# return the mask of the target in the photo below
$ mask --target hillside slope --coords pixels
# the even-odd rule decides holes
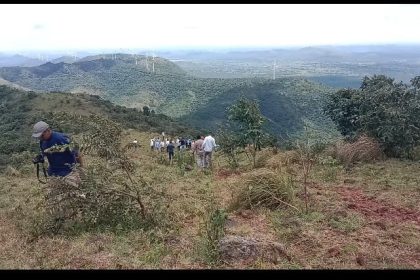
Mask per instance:
[[[216,129],[227,120],[226,109],[234,103],[241,96],[251,99],[255,99],[259,104],[262,113],[267,119],[266,128],[275,134],[279,135],[283,138],[287,138],[298,133],[303,129],[304,125],[309,123],[310,125],[333,135],[337,135],[333,124],[330,119],[323,114],[322,109],[325,94],[332,90],[319,84],[303,79],[283,78],[285,79],[270,80],[255,82],[251,84],[241,85],[226,91],[216,96],[189,114],[182,117],[181,120],[191,126],[210,129]]]
[[[322,114],[321,110],[323,96],[332,89],[301,78],[282,78],[274,80],[259,78],[242,78],[228,79],[196,78],[188,75],[174,63],[162,58],[120,54],[89,56],[71,64],[63,63],[47,63],[37,67],[24,68],[16,67],[0,68],[0,77],[13,84],[32,89],[44,91],[83,92],[100,96],[105,99],[120,105],[133,108],[140,108],[147,106],[159,113],[178,118],[187,124],[202,129],[214,128],[225,119],[224,112],[241,94],[256,100],[262,105],[262,112],[271,122],[267,125],[271,131],[277,134],[288,135],[296,132],[301,129],[306,120],[329,130],[333,129],[332,124]]]
[[[76,62],[70,64],[62,62],[56,64],[51,62],[35,67],[8,67],[0,68],[0,77],[8,81],[33,90],[44,91],[84,92],[90,94],[100,95],[109,100],[117,102],[124,105],[130,104],[130,107],[141,107],[144,105],[154,106],[148,102],[151,99],[147,97],[157,91],[154,86],[156,78],[162,75],[167,75],[172,78],[184,75],[184,71],[180,68],[167,60],[156,57],[153,61],[151,57],[139,56],[134,57],[127,55],[119,55],[116,59],[106,56],[92,57],[88,57]],[[126,96],[132,96],[138,100],[144,101],[141,104],[134,104],[130,101],[124,102]]]
[[[31,139],[31,133],[33,124],[40,120],[43,120],[50,124],[54,129],[61,130],[71,134],[83,131],[83,125],[79,126],[72,122],[72,118],[79,116],[99,115],[119,123],[124,128],[151,132],[159,134],[163,131],[170,135],[180,134],[185,136],[190,135],[196,135],[197,131],[185,127],[169,117],[159,114],[154,114],[147,116],[137,109],[115,105],[108,101],[103,100],[96,96],[81,94],[60,93],[56,92],[50,93],[41,93],[27,92],[5,86],[0,86],[0,167],[7,163],[11,154],[26,151],[37,151],[36,141]]]

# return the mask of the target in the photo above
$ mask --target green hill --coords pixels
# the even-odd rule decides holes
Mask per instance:
[[[303,128],[306,123],[328,134],[338,135],[332,122],[323,114],[322,109],[325,93],[330,92],[331,89],[305,79],[295,78],[284,78],[275,80],[256,80],[252,83],[244,84],[235,87],[217,95],[191,113],[180,118],[184,122],[195,127],[205,128],[214,130],[226,121],[226,109],[234,103],[241,96],[251,99],[257,100],[260,106],[261,112],[267,119],[266,128],[272,132],[285,138],[298,134]]]
[[[301,78],[282,78],[274,80],[259,78],[238,78],[232,79],[210,78],[197,78],[187,74],[175,64],[164,58],[122,54],[103,55],[89,56],[71,64],[63,63],[48,63],[35,67],[12,67],[0,68],[0,77],[12,84],[40,91],[83,92],[100,96],[104,99],[123,106],[134,108],[141,108],[146,105],[157,112],[173,117],[178,118],[187,125],[205,129],[213,129],[225,119],[224,111],[241,95],[258,100],[262,108],[262,113],[269,119],[268,128],[273,132],[284,136],[296,133],[308,122],[327,131],[333,131],[333,125],[321,113],[323,95],[333,89]]]
[[[76,93],[78,92],[99,95],[111,101],[124,105],[140,108],[146,105],[152,107],[156,107],[151,100],[158,96],[162,96],[161,100],[164,101],[165,97],[165,91],[159,91],[159,82],[156,87],[155,79],[163,75],[168,76],[170,81],[176,80],[175,78],[185,75],[184,71],[176,65],[167,60],[158,57],[154,58],[142,56],[120,55],[116,58],[105,55],[103,56],[87,57],[79,61],[70,64],[61,62],[56,64],[50,62],[36,67],[8,67],[0,68],[0,77],[8,81],[35,91],[60,91]],[[127,101],[127,96],[132,97]]]

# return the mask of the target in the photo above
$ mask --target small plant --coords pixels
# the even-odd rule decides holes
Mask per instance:
[[[159,164],[166,165],[170,165],[169,161],[166,155],[162,154],[158,154],[160,155],[157,158],[157,163]]]
[[[323,168],[323,177],[324,181],[329,182],[333,182],[337,180],[337,174],[341,169],[342,167],[337,160],[330,156],[326,156],[328,157],[323,157],[318,160],[318,162]]]
[[[275,230],[278,236],[284,241],[289,242],[299,237],[302,231],[302,222],[299,218],[299,215],[293,214],[289,212],[283,211],[275,211],[271,213],[271,220],[273,224]]]
[[[364,225],[364,219],[359,215],[351,213],[345,216],[334,216],[329,219],[329,224],[333,227],[342,231],[347,232],[351,232],[356,230],[360,228]]]
[[[239,167],[239,163],[238,156],[242,151],[241,147],[238,146],[239,140],[236,134],[230,132],[227,128],[219,130],[218,135],[220,145],[220,149],[222,153],[226,155],[228,160],[228,163],[231,169],[235,169]]]
[[[207,262],[213,265],[217,264],[220,259],[219,242],[224,234],[224,227],[227,215],[223,209],[210,209],[207,214],[205,218],[204,224],[204,228],[202,234],[204,249],[204,256]]]
[[[296,144],[295,146],[296,150],[299,155],[299,163],[302,168],[303,185],[304,189],[305,209],[308,213],[308,199],[307,180],[310,173],[319,155],[326,147],[326,143],[325,143],[317,138],[316,129],[305,126],[304,134],[300,139],[296,140]]]
[[[184,151],[180,151],[176,153],[175,154],[174,159],[181,174],[182,175],[184,175],[186,170],[191,169],[194,165],[194,157],[190,152]]]

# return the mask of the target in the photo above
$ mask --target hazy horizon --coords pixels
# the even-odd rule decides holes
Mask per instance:
[[[0,35],[2,39],[0,53],[55,52],[111,51],[120,50],[126,54],[138,50],[198,50],[291,48],[332,46],[387,45],[420,45],[420,4],[272,4],[268,5],[248,4],[132,4],[128,5],[106,4],[1,4],[2,16],[0,20]]]

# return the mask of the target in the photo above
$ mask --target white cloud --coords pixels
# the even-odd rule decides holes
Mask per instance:
[[[371,43],[420,43],[420,5],[378,5],[302,4],[292,5],[277,4],[267,5],[233,4],[229,5],[201,4],[167,4],[97,5],[25,4],[25,5],[2,4],[0,8],[2,12],[0,19],[0,50],[51,49],[122,48],[152,48],[176,46],[269,46],[334,44]]]

